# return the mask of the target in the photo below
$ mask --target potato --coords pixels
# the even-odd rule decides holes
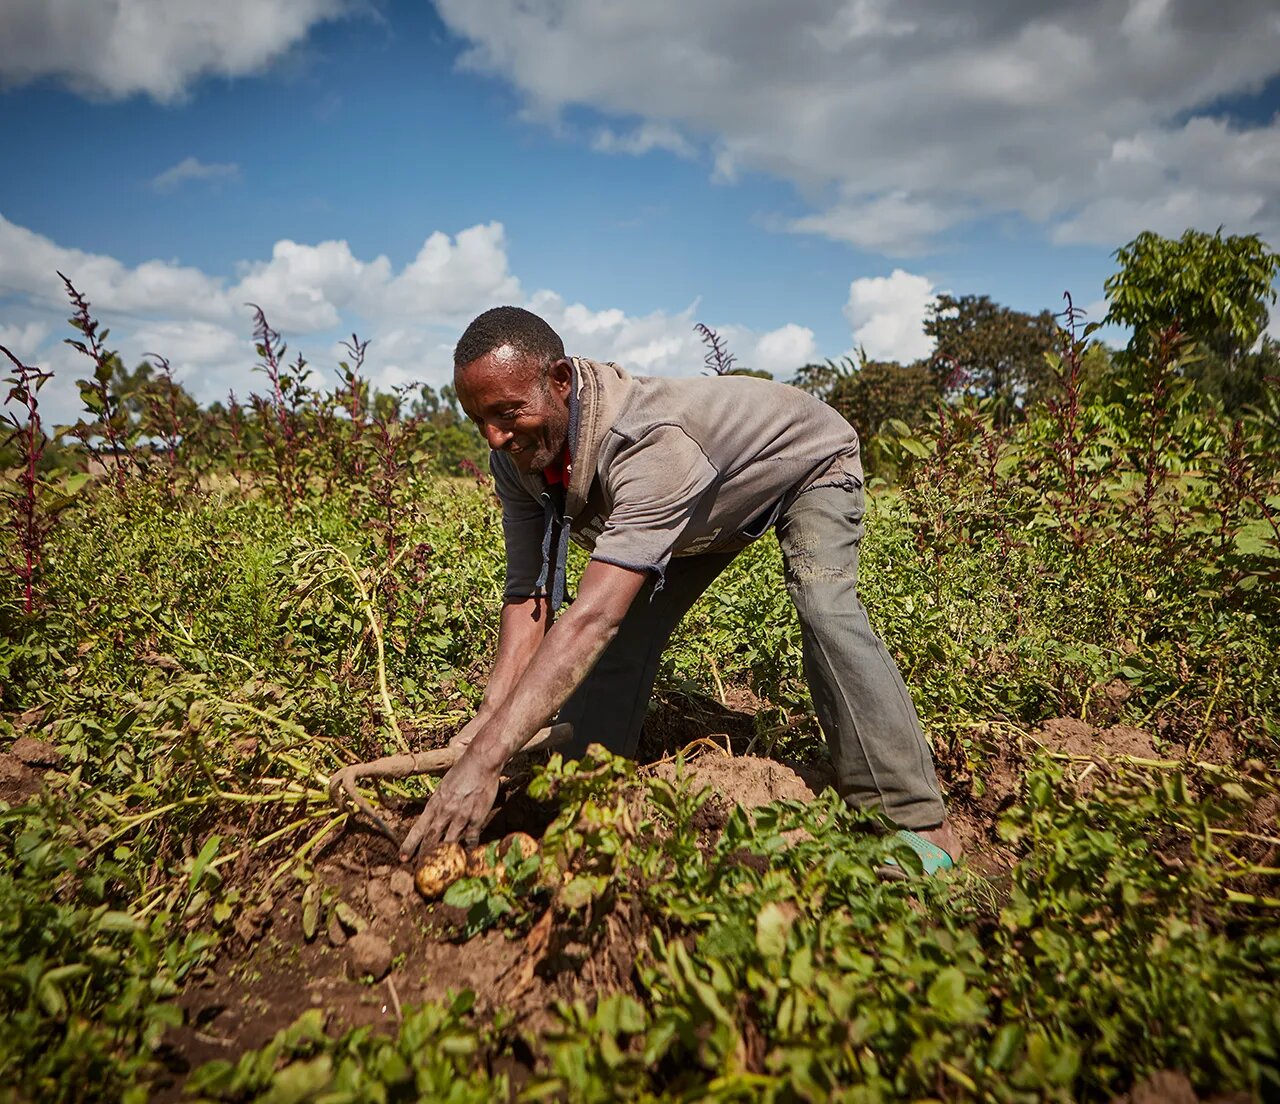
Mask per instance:
[[[534,838],[523,832],[513,832],[504,837],[496,846],[489,844],[478,846],[470,851],[467,858],[466,877],[491,877],[500,883],[506,878],[506,857],[515,847],[517,860],[526,858],[538,852],[538,843]],[[496,862],[491,856],[490,847],[496,852]]]
[[[499,846],[498,853],[501,858],[505,859],[509,851],[514,847],[518,847],[516,858],[522,859],[538,853],[539,847],[538,841],[526,833],[517,831],[511,833],[504,837]]]
[[[434,900],[442,896],[448,887],[464,875],[467,870],[467,853],[460,843],[453,842],[441,844],[427,852],[415,878],[416,887],[425,899]]]
[[[505,867],[499,862],[495,864],[489,857],[489,844],[476,846],[467,856],[466,877],[478,877],[495,876],[498,880],[502,879],[505,873]]]

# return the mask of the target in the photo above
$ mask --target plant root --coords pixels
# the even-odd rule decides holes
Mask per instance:
[[[329,779],[328,791],[331,801],[343,812],[360,811],[389,839],[399,848],[402,841],[366,799],[358,792],[357,785],[361,779],[400,779],[423,774],[436,775],[445,774],[461,757],[466,747],[450,745],[427,751],[386,756],[367,762],[348,765],[335,772]],[[566,744],[572,738],[572,725],[556,724],[537,731],[516,755],[552,749]]]

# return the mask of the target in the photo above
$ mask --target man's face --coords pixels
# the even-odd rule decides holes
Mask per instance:
[[[455,369],[454,382],[459,402],[493,450],[506,452],[521,471],[530,472],[541,471],[560,457],[567,439],[569,418],[568,405],[571,376],[568,360],[556,361],[545,376],[538,361],[506,345]]]

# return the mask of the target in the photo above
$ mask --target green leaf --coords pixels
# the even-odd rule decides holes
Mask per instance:
[[[453,883],[447,888],[443,898],[445,904],[458,909],[468,910],[473,906],[482,902],[489,896],[490,891],[488,886],[484,880],[479,878],[463,878]]]
[[[1024,1034],[1022,1027],[1016,1024],[1005,1024],[997,1032],[987,1056],[988,1064],[996,1070],[1007,1069],[1023,1042]]]
[[[593,900],[597,893],[597,885],[598,879],[585,876],[579,875],[572,877],[561,886],[558,895],[560,901],[566,908],[573,909],[583,908]]]
[[[771,902],[763,906],[756,918],[756,945],[761,955],[767,958],[779,958],[785,953],[787,938],[793,921],[776,902]]]
[[[362,931],[368,927],[368,922],[345,901],[340,900],[334,903],[333,910],[335,915],[345,930],[353,933]]]
[[[130,933],[140,930],[141,926],[137,920],[128,913],[121,911],[107,911],[98,921],[99,931],[117,933]]]
[[[326,1053],[308,1061],[297,1061],[280,1070],[273,1076],[269,1092],[263,1095],[260,1099],[271,1104],[299,1104],[312,1099],[330,1084],[332,1077],[332,1057]]]
[[[304,938],[307,942],[313,941],[318,931],[320,914],[319,885],[313,881],[305,890],[302,899],[301,925]]]
[[[215,834],[208,839],[193,861],[192,867],[188,882],[188,893],[192,892],[200,882],[203,875],[217,854],[221,841],[221,837]]]

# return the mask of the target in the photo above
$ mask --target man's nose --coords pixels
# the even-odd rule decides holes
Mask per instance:
[[[490,423],[486,423],[483,427],[483,434],[490,449],[495,451],[500,449],[512,438],[512,433]]]

